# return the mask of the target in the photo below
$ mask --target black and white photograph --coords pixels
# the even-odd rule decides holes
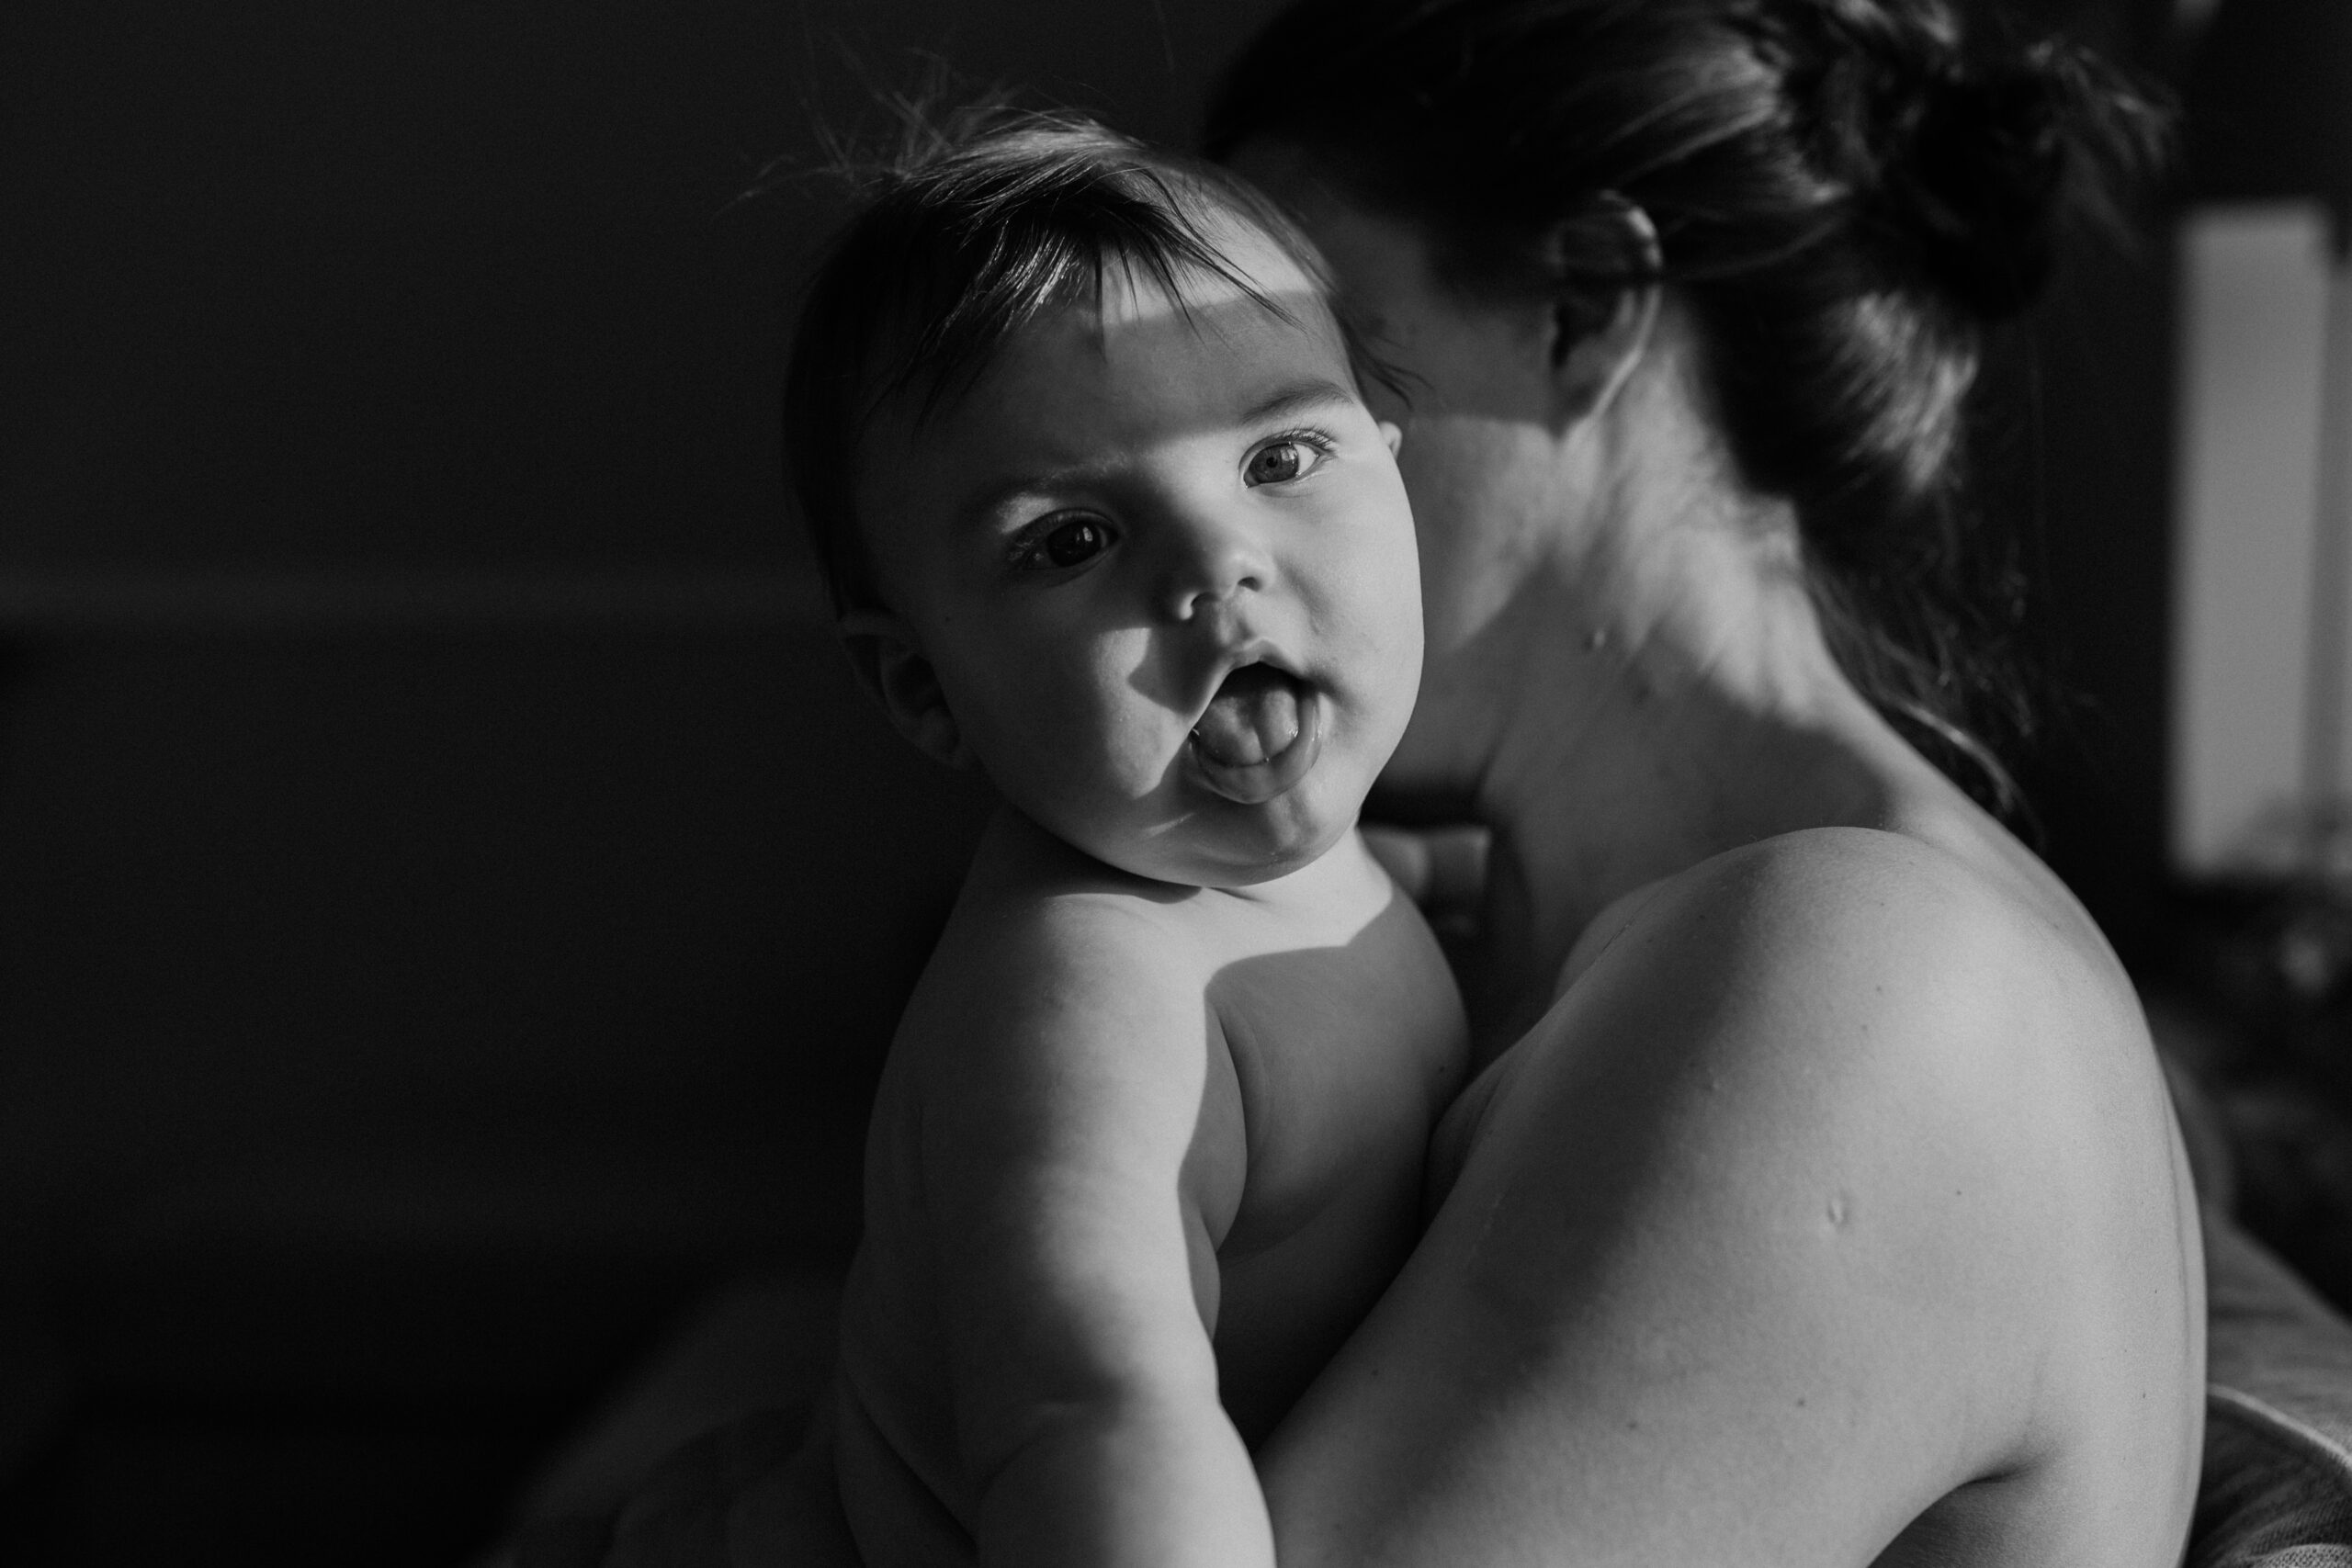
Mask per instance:
[[[0,9],[0,1565],[67,1568],[2352,1568],[2352,5],[2343,0],[19,0]]]

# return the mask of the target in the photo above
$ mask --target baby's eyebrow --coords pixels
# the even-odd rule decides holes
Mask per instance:
[[[1351,404],[1358,400],[1354,389],[1333,379],[1319,378],[1286,387],[1251,405],[1240,415],[1240,423],[1247,424],[1260,423],[1335,403]]]
[[[1018,474],[998,479],[975,491],[955,510],[955,525],[960,532],[988,525],[1007,504],[1023,496],[1069,488],[1093,476],[1093,470],[1082,467],[1040,472]]]

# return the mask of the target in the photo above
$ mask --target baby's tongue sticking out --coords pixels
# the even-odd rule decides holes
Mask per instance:
[[[1296,689],[1292,679],[1271,666],[1258,662],[1237,669],[1226,678],[1193,730],[1196,746],[1208,761],[1227,767],[1251,766],[1281,754],[1297,739],[1301,728]]]

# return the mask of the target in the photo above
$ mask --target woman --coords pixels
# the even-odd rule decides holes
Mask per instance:
[[[2000,797],[2007,789],[1954,700],[1986,685],[1943,588],[1959,563],[1962,408],[1985,324],[2028,304],[2048,265],[2051,225],[2102,152],[2129,152],[2146,117],[2065,51],[1979,49],[1939,0],[1304,0],[1252,43],[1216,97],[1210,145],[1295,210],[1409,394],[1395,410],[1422,546],[1429,656],[1418,716],[1384,784],[1419,810],[1471,817],[1494,831],[1477,998],[1505,1051],[1454,1109],[1438,1140],[1444,1199],[1408,1269],[1260,1457],[1285,1568],[1329,1562],[2171,1563],[2179,1554],[2198,1475],[2204,1323],[2196,1202],[2133,989],[2094,925],[2057,880],[1920,748]]]
[[[1985,324],[2025,305],[2047,264],[2050,226],[2093,149],[2130,140],[2132,107],[2062,51],[1975,53],[1943,0],[1303,0],[1250,45],[1216,99],[1211,145],[1296,211],[1409,394],[1395,404],[1422,545],[1429,657],[1419,713],[1385,782],[1409,809],[1492,829],[1474,996],[1498,1055],[1440,1130],[1431,1224],[1408,1269],[1259,1456],[1283,1564],[2052,1564],[2149,1568],[2178,1560],[2198,1476],[2204,1306],[2196,1206],[2165,1089],[2131,986],[2093,924],[2054,877],[1926,752],[1998,799],[2007,783],[1967,730],[1962,697],[1993,690],[1943,590],[1966,550],[1956,493],[1962,403]],[[735,1509],[741,1548],[789,1496],[770,1483]]]

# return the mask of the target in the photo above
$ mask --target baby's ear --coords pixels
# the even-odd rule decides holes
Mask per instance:
[[[881,703],[897,729],[923,753],[951,767],[966,768],[972,762],[934,670],[901,617],[885,611],[854,610],[842,614],[837,626],[861,680]]]

